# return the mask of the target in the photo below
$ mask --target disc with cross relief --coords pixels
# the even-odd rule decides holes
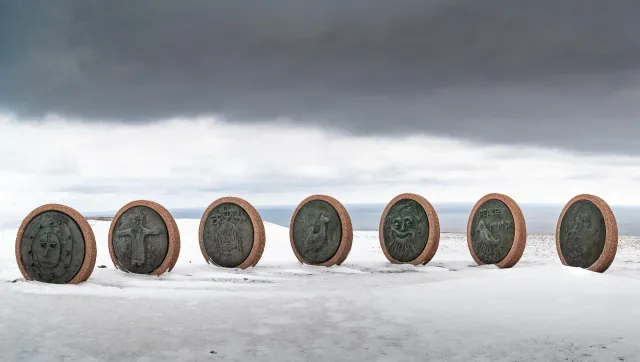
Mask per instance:
[[[159,275],[172,269],[176,262],[179,254],[180,246],[179,232],[174,219],[166,208],[152,201],[138,200],[130,203],[121,208],[112,221],[109,234],[109,249],[112,260],[117,268],[127,272],[139,274],[148,274]]]
[[[26,280],[32,280],[56,284],[76,284],[87,280],[91,274],[95,265],[96,255],[96,246],[94,234],[90,226],[84,217],[74,209],[63,205],[53,204],[46,204],[32,211],[23,221],[16,238],[16,257],[19,268]]]

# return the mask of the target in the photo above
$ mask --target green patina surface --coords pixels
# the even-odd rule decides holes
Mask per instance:
[[[81,229],[69,215],[58,211],[48,211],[38,215],[27,224],[20,243],[20,249],[21,261],[27,272],[34,280],[50,283],[61,284],[67,283],[73,279],[81,269],[85,256],[85,241]]]
[[[342,227],[338,212],[332,205],[325,201],[321,200],[311,200],[302,206],[296,216],[293,225],[293,236],[296,249],[303,259],[311,263],[323,263],[331,259],[336,253],[340,245],[342,234]]]
[[[114,228],[113,236],[113,247],[116,258],[121,267],[131,273],[144,274],[149,274],[160,266],[165,259],[168,252],[169,242],[167,228],[165,223],[161,216],[154,210],[145,206],[135,206],[125,211],[118,219]]]
[[[477,210],[473,218],[470,233],[471,231],[472,247],[475,254],[484,264],[495,264],[503,260],[509,253],[513,245],[515,233],[515,228],[513,215],[505,203],[497,199],[490,199],[483,203]]]
[[[243,208],[234,203],[223,203],[213,208],[206,217],[203,232],[203,243],[207,254],[211,261],[215,264],[222,267],[236,267],[243,263],[249,255],[253,247],[254,241],[254,235],[253,224],[249,215]]]
[[[600,209],[592,202],[588,200],[579,200],[572,204],[565,213],[561,222],[559,239],[561,252],[568,265],[576,267],[587,268],[594,264],[601,255],[604,249],[606,237],[606,230],[604,217]]]
[[[410,199],[403,199],[396,202],[389,210],[383,222],[383,241],[389,255],[400,262],[408,262],[417,258],[424,250],[427,244],[429,233],[429,224],[426,212],[422,206],[414,200]]]

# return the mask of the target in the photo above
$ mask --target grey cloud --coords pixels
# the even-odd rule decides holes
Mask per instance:
[[[404,134],[416,132],[463,137],[480,142],[526,143],[586,150],[637,152],[636,139],[640,134],[636,119],[640,113],[640,3],[634,0],[567,0],[563,1],[467,0],[323,0],[219,1],[117,0],[4,1],[0,3],[0,107],[26,118],[52,113],[89,120],[147,122],[170,117],[219,114],[234,122],[264,122],[279,116],[360,134]]]

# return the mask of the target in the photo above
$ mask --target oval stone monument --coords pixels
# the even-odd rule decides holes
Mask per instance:
[[[603,272],[607,270],[614,260],[617,251],[618,241],[618,229],[616,219],[609,205],[599,197],[587,194],[582,194],[574,197],[566,204],[559,217],[556,230],[556,248],[561,261],[564,265],[582,268],[597,272]]]
[[[76,284],[86,281],[93,271],[96,260],[96,246],[95,237],[89,224],[83,216],[75,210],[67,206],[56,204],[46,204],[32,211],[23,221],[19,229],[16,240],[15,251],[18,266],[25,279],[56,284]]]
[[[160,275],[171,270],[177,262],[180,250],[180,235],[175,221],[167,209],[153,201],[139,200],[129,203],[120,209],[112,221],[108,238],[109,249],[111,258],[116,268],[131,273],[141,274]]]
[[[301,263],[320,266],[340,265],[347,257],[351,249],[353,234],[351,220],[347,211],[339,201],[327,195],[312,195],[303,200],[294,211],[290,226],[290,242],[295,255]]]
[[[515,201],[505,194],[492,193],[484,196],[476,203],[469,217],[467,228],[467,240],[470,253],[478,265],[493,264],[501,268],[509,268],[513,266],[520,260],[526,245],[526,226],[523,214]]]
[[[233,197],[224,197],[213,202],[205,211],[200,222],[199,233],[200,249],[206,261],[220,267],[245,269],[256,265],[259,261],[263,253],[265,245],[265,231],[262,219],[256,209],[249,203],[241,198]]]
[[[440,233],[439,221],[436,211],[426,199],[419,195],[409,193],[405,193],[397,196],[390,201],[384,210],[380,220],[379,233],[380,244],[384,254],[391,263],[398,264],[404,263],[416,265],[428,263],[434,256],[438,248]]]

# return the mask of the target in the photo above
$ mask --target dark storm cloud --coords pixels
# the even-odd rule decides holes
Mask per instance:
[[[634,150],[640,127],[635,125],[640,111],[640,2],[633,0],[539,0],[535,1],[459,0],[279,0],[261,1],[65,0],[33,1],[0,0],[0,107],[26,118],[51,113],[82,119],[142,122],[180,116],[222,114],[234,122],[262,121],[277,117],[295,118],[296,122],[316,122],[361,134],[424,132],[470,138],[479,141],[507,141],[596,150]]]

